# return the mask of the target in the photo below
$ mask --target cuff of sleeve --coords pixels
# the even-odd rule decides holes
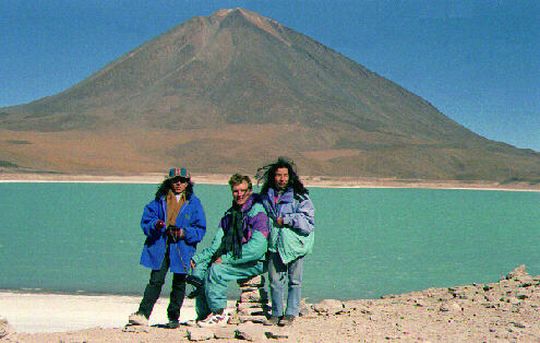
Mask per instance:
[[[221,256],[222,262],[223,263],[230,264],[232,259],[229,255],[230,254],[226,254]]]
[[[193,260],[194,263],[198,265],[201,261],[201,258],[198,258],[198,255],[194,255],[191,260]]]

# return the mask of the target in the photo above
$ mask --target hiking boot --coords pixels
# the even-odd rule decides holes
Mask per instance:
[[[279,320],[278,325],[279,326],[283,327],[288,326],[292,326],[295,318],[294,316],[287,316],[289,315],[285,316]]]
[[[280,321],[281,317],[277,317],[273,316],[268,319],[265,320],[263,324],[265,326],[274,326],[278,325],[279,321]]]
[[[195,276],[191,275],[187,275],[186,278],[186,283],[187,283],[195,287],[195,288],[199,288],[203,287],[203,280]]]
[[[170,329],[176,329],[180,326],[180,322],[177,320],[169,320],[169,321],[165,326],[165,328]]]
[[[133,325],[148,326],[148,318],[145,317],[142,313],[136,312],[130,315],[128,320],[129,324]]]
[[[229,319],[229,315],[227,314],[220,314],[222,315],[212,313],[205,319],[197,322],[198,326],[201,327],[225,327],[228,323]]]

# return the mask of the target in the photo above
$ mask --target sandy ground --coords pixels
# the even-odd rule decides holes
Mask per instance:
[[[7,319],[17,332],[25,332],[29,333],[40,332],[49,332],[77,330],[95,327],[109,328],[122,327],[127,321],[129,315],[137,310],[140,297],[118,296],[100,296],[20,293],[0,292],[0,314]],[[156,304],[154,312],[149,324],[167,323],[166,313],[167,299],[160,298]],[[186,320],[193,319],[195,315],[192,301],[187,299],[183,307],[181,319]]]
[[[310,342],[372,342],[391,341],[414,342],[540,342],[540,277],[527,274],[524,266],[520,266],[498,282],[458,286],[447,288],[434,288],[398,295],[388,295],[380,299],[371,299],[348,301],[328,300],[306,306],[301,317],[297,319],[291,327],[282,328],[257,324],[230,325],[222,329],[204,329],[187,326],[172,330],[156,327],[143,328],[137,331],[124,331],[123,326],[127,317],[136,307],[139,298],[111,296],[73,296],[0,293],[0,315],[7,319],[10,327],[0,327],[0,335],[8,333],[2,340],[8,342],[175,342],[195,340],[222,342],[245,340],[257,341]],[[163,322],[164,305],[163,298],[155,310],[156,317],[151,319],[153,323]],[[189,301],[183,311],[184,317],[192,310]]]
[[[469,181],[447,180],[406,180],[394,179],[341,177],[337,178],[329,177],[307,176],[302,179],[306,186],[311,187],[334,188],[417,188],[440,189],[466,189],[489,190],[528,191],[540,192],[540,184],[534,184],[519,182],[506,184],[502,184],[492,181]],[[118,176],[108,175],[78,175],[56,174],[21,174],[5,173],[0,170],[0,182],[80,182],[158,184],[163,181],[164,176],[161,174],[147,174]],[[193,175],[192,178],[195,183],[206,184],[227,184],[230,175],[216,174],[204,174],[200,175]]]

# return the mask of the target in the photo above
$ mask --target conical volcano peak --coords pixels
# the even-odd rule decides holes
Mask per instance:
[[[222,23],[226,23],[227,25],[231,25],[231,22],[241,23],[245,23],[247,22],[279,39],[279,40],[286,41],[279,32],[283,30],[283,26],[274,20],[263,16],[257,13],[241,8],[236,8],[232,9],[222,9],[215,12],[210,18]],[[238,22],[237,19],[241,19]]]

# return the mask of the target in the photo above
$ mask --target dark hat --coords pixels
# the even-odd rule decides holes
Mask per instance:
[[[190,174],[188,170],[186,168],[182,167],[180,168],[170,168],[168,176],[165,177],[167,180],[179,177],[190,179]]]

